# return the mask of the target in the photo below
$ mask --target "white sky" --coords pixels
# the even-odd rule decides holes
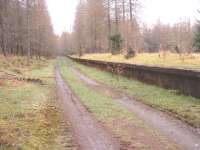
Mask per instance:
[[[54,28],[55,33],[60,35],[63,31],[71,31],[73,27],[74,18],[75,18],[76,7],[78,3],[78,0],[46,0],[47,2],[47,4],[50,14]]]
[[[163,23],[168,23],[172,24],[177,22],[181,19],[179,18],[190,18],[192,22],[197,20],[199,15],[200,18],[200,16],[197,11],[197,9],[200,9],[200,0],[144,0],[143,4],[144,6],[143,11],[142,9],[143,13],[142,19],[147,23],[150,24],[156,23],[159,18]]]
[[[140,16],[142,21],[150,25],[156,23],[159,18],[163,23],[168,23],[172,24],[185,17],[190,18],[191,18],[192,21],[196,20],[198,16],[197,9],[200,9],[200,0],[141,0],[143,4],[142,15]],[[71,31],[73,27],[74,18],[75,18],[76,7],[78,3],[79,0],[46,0],[47,2],[48,7],[52,20],[54,27],[55,32],[56,34],[60,34],[64,31]]]

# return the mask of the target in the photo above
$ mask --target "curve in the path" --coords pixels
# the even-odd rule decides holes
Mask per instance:
[[[117,141],[99,124],[98,123],[90,114],[86,109],[80,102],[78,98],[72,92],[69,87],[64,81],[58,68],[56,70],[56,77],[58,94],[59,94],[60,103],[66,116],[71,123],[75,138],[80,147],[80,149],[85,150],[118,150],[121,148],[120,147]]]
[[[73,73],[79,77],[84,83],[93,89],[97,90],[98,92],[102,92],[103,94],[107,94],[108,96],[112,96],[114,92],[115,96],[112,98],[114,99],[121,105],[130,111],[137,115],[142,119],[149,125],[157,129],[162,133],[186,149],[191,150],[200,150],[200,135],[196,132],[194,128],[173,117],[170,116],[163,112],[157,110],[131,98],[124,93],[120,91],[120,93],[117,89],[109,87],[88,77],[82,73],[78,70],[74,68]]]

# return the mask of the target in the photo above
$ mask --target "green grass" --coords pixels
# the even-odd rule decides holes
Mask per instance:
[[[74,65],[73,66],[78,68],[84,73],[90,77],[106,84],[110,86],[113,86],[127,93],[132,96],[136,99],[146,104],[163,111],[167,112],[176,117],[190,124],[195,127],[200,127],[200,99],[195,98],[193,97],[182,95],[178,95],[176,91],[168,90],[156,86],[145,84],[143,83],[135,80],[131,80],[127,78],[123,77],[118,77],[108,72],[103,71],[93,68],[85,66],[80,64],[70,62]]]
[[[105,61],[118,62],[134,64],[149,65],[165,67],[182,68],[199,70],[200,68],[200,55],[198,54],[184,54],[180,56],[180,55],[173,53],[168,52],[165,54],[160,53],[160,57],[159,58],[159,53],[141,53],[136,55],[136,57],[129,59],[125,59],[124,55],[120,54],[121,55],[112,55],[108,53],[106,54],[86,54],[82,57],[80,57],[84,59],[99,60]]]
[[[163,143],[162,144],[171,149],[175,149],[177,148],[173,143],[169,143],[169,141],[163,137],[158,133],[156,131],[145,125],[145,123],[141,120],[138,117],[121,106],[111,98],[106,96],[99,93],[94,90],[92,90],[79,80],[79,78],[75,75],[71,69],[71,65],[77,65],[71,62],[72,61],[62,59],[58,61],[59,65],[61,69],[61,72],[66,82],[80,99],[81,101],[89,111],[93,114],[95,118],[113,131],[113,133],[120,137],[122,141],[127,142],[133,144],[134,148],[137,149],[152,149],[148,146],[151,146],[143,144],[141,138],[138,142],[138,137],[133,137],[137,135],[135,135],[130,133],[130,130],[124,130],[129,126],[133,126],[138,129],[143,130],[140,132],[143,132],[147,137],[150,136],[158,142]],[[132,132],[134,132],[133,130],[132,128]],[[134,140],[132,139],[135,138]]]
[[[63,117],[62,112],[56,102],[57,97],[56,93],[54,75],[54,61],[50,61],[44,60],[39,66],[37,62],[32,62],[32,66],[23,66],[23,72],[20,68],[21,73],[19,74],[23,76],[28,76],[34,78],[38,78],[45,82],[43,86],[37,83],[30,83],[23,81],[12,80],[8,80],[4,79],[4,84],[0,85],[0,149],[5,150],[14,150],[18,149],[23,150],[46,150],[46,149],[50,150],[75,149],[75,147],[73,144],[73,139],[68,127],[68,123],[65,122]]]

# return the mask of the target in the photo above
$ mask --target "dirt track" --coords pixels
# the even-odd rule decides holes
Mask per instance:
[[[67,119],[71,122],[72,130],[76,139],[80,149],[85,150],[118,150],[121,148],[120,147],[117,141],[107,132],[105,130],[87,111],[80,102],[79,100],[73,93],[65,82],[64,82],[62,77],[58,68],[56,70],[56,77],[58,93],[60,99],[60,103]]]
[[[88,77],[84,75],[79,71],[75,69],[73,71],[75,75],[76,75],[88,86],[93,89],[94,89],[99,92],[111,97],[124,107],[137,115],[142,119],[149,125],[158,130],[164,135],[174,141],[185,149],[192,150],[199,150],[200,148],[200,137],[195,130],[195,129],[180,121],[162,112],[156,110],[148,106],[144,105],[144,104],[133,99],[128,96],[120,91],[120,92],[116,89],[107,86],[103,84],[91,79]]]

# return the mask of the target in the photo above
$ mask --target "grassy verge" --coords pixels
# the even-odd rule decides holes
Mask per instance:
[[[140,149],[155,149],[154,145],[159,145],[165,147],[167,149],[178,149],[173,143],[171,143],[154,130],[145,125],[146,124],[132,113],[122,107],[116,102],[110,98],[96,92],[87,87],[84,83],[80,82],[79,78],[75,75],[74,75],[72,70],[70,69],[71,65],[75,65],[71,61],[62,59],[59,63],[61,70],[62,76],[63,74],[64,79],[86,107],[95,117],[99,121],[112,130],[112,132],[124,142],[129,145],[129,148]],[[141,135],[145,135],[146,136],[141,138]],[[152,142],[154,139],[156,142]],[[159,149],[161,148],[156,148]]]
[[[134,64],[151,65],[155,65],[163,67],[167,67],[182,68],[199,70],[200,68],[200,55],[198,54],[183,55],[181,56],[177,54],[167,52],[165,56],[161,54],[159,57],[159,53],[145,53],[137,54],[136,57],[132,58],[127,60],[123,55],[112,55],[108,53],[109,54],[87,54],[82,57],[84,59],[98,60],[107,61],[118,62]]]
[[[0,55],[0,76],[4,74],[14,75],[18,75],[19,76],[23,74],[23,72],[28,71],[35,70],[33,69],[38,69],[44,67],[44,65],[46,65],[48,60],[47,60],[43,58],[42,57],[40,61],[39,61],[35,59],[31,59],[28,64],[27,59],[28,58],[24,57],[14,56],[5,58],[5,57]]]
[[[108,72],[103,71],[76,63],[72,63],[73,65],[74,66],[78,68],[84,73],[90,77],[106,84],[110,86],[113,86],[127,93],[132,96],[138,100],[143,102],[144,103],[160,110],[165,111],[195,127],[200,127],[200,99],[195,98],[188,96],[183,95],[179,95],[174,91],[164,89],[156,86],[150,85],[145,84],[135,80],[131,80],[124,77],[118,77]]]
[[[42,80],[44,84],[42,85],[35,83],[30,83],[23,81],[19,81],[15,79],[10,78],[6,80],[6,74],[3,75],[4,79],[0,85],[0,149],[11,150],[18,149],[23,150],[32,149],[45,150],[43,149],[53,150],[72,149],[76,147],[73,146],[72,137],[67,127],[68,123],[65,122],[61,111],[56,103],[56,99],[54,75],[54,62],[45,60],[40,62],[40,66],[37,62],[32,62],[30,66],[23,66],[22,68],[18,68],[21,76],[26,76],[38,78]],[[9,70],[9,73],[15,73],[10,71],[14,67],[10,67],[3,71]]]

